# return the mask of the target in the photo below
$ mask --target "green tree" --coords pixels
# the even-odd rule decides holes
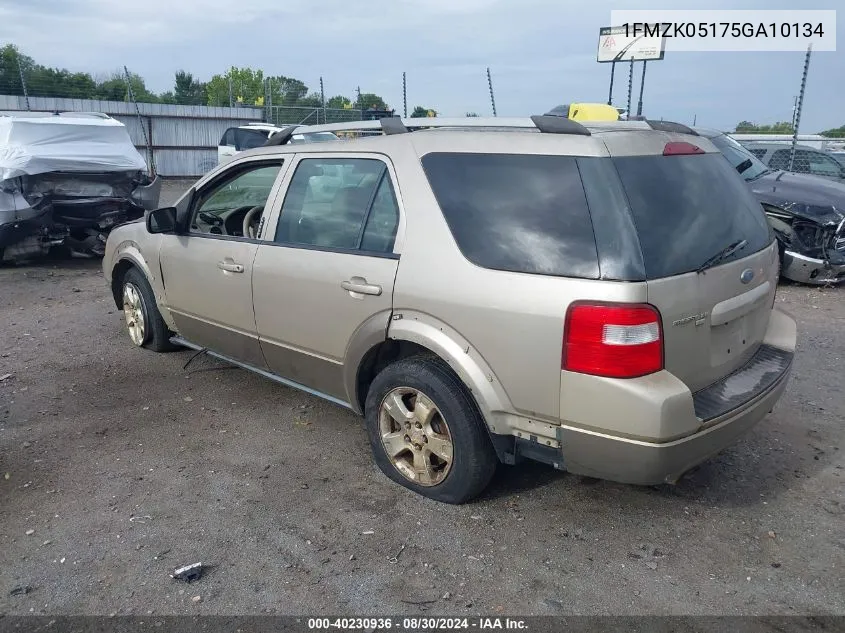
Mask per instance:
[[[326,104],[326,108],[345,109],[351,108],[352,104],[352,100],[340,95],[335,96],[327,100]]]
[[[232,67],[223,75],[218,74],[213,76],[206,86],[207,104],[211,106],[230,106],[230,93],[232,103],[242,105],[255,105],[263,99],[265,93],[263,70],[256,71],[249,68],[242,68]]]
[[[423,118],[431,116],[437,116],[437,112],[431,108],[427,108],[420,106],[416,106],[409,117],[414,118]]]
[[[175,73],[175,82],[173,94],[174,103],[189,105],[202,105],[207,103],[206,84],[194,79],[193,75],[183,70],[180,70]]]
[[[759,125],[749,121],[742,121],[736,125],[735,131],[739,133],[779,134],[792,134],[795,130],[790,122],[777,122],[773,124]]]
[[[21,54],[19,50],[15,45],[8,44],[0,48],[0,89],[4,94],[17,95],[23,95],[23,89],[20,78],[20,74],[19,63],[26,76],[35,65],[34,60],[26,55]]]
[[[47,96],[81,98],[90,98],[94,91],[96,84],[88,73],[72,73],[66,69],[49,68],[35,63],[32,58],[21,53],[16,46],[10,44],[0,48],[0,92],[13,95],[24,95],[20,74],[23,73],[28,95],[34,96]]]
[[[129,101],[130,97],[125,74],[119,71],[115,71],[107,78],[101,81],[98,81],[91,98],[114,101]],[[153,103],[158,102],[158,97],[147,89],[144,80],[141,76],[134,73],[129,73],[129,79],[132,90],[132,94],[137,102],[142,102]]]
[[[300,80],[282,75],[268,78],[273,105],[288,105],[292,106],[301,104],[308,94],[308,88],[305,83]]]
[[[831,138],[845,138],[845,125],[838,128],[834,128],[827,130],[821,132],[820,135]]]
[[[322,106],[322,98],[320,94],[321,93],[313,92],[306,95],[295,104],[299,106],[313,107],[317,108]]]
[[[388,110],[389,107],[385,101],[379,96],[373,93],[364,93],[360,95],[360,99],[356,105],[358,109],[366,110],[371,108],[379,110]]]

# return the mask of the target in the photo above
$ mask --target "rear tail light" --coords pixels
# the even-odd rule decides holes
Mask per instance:
[[[665,156],[680,155],[685,155],[704,154],[705,152],[699,147],[693,144],[686,142],[669,142],[664,146],[663,155]]]
[[[660,371],[663,367],[663,346],[660,314],[652,305],[642,304],[574,303],[568,310],[565,323],[562,359],[562,369],[574,372],[614,378],[633,378]]]

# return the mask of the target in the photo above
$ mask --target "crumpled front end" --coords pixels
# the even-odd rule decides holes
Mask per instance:
[[[802,283],[822,285],[845,281],[845,214],[830,212],[824,215],[802,213],[801,210],[785,205],[777,208],[764,205],[769,221],[782,247],[781,274],[788,279]]]
[[[12,178],[0,182],[0,261],[15,262],[47,255],[53,248],[63,247],[76,256],[102,257],[108,232],[115,226],[142,217],[146,209],[157,208],[161,185],[160,177],[149,178],[142,170],[94,173],[72,172],[49,172]]]

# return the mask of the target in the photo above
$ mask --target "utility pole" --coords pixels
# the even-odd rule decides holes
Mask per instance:
[[[156,171],[154,157],[150,139],[147,134],[147,130],[144,125],[140,110],[131,85],[131,78],[127,66],[124,65],[125,74],[127,86],[127,93],[132,102],[134,103],[137,117],[143,136],[149,159],[149,164],[150,174],[155,176]]]
[[[363,111],[363,109],[361,101],[361,92],[360,85],[356,88],[357,96],[357,102],[358,109]]]
[[[803,70],[801,84],[796,108],[795,119],[788,171],[792,171],[794,166],[794,161],[801,115],[810,60],[811,55],[812,45],[809,45],[806,54]]]
[[[231,71],[230,71],[228,79],[229,97],[229,107],[233,107],[234,103],[233,102],[233,87]]]
[[[407,108],[407,93],[406,86],[407,88],[406,79],[406,74],[403,70],[402,77],[402,82],[403,104],[403,115],[406,119],[408,115]]]
[[[324,87],[323,78],[321,75],[320,80],[321,104],[322,104],[324,124],[327,122],[326,111],[326,105]],[[319,116],[318,118],[318,124],[319,122]]]
[[[629,76],[628,86],[627,107],[627,111],[626,109],[628,119],[630,120],[631,116],[632,91],[634,62],[633,59],[630,61]]]
[[[645,59],[643,62],[641,81],[641,85],[639,95],[639,99],[637,109],[637,114],[638,116],[642,115],[643,103],[643,97],[644,85],[646,73],[646,66],[647,62]]]
[[[27,111],[31,110],[27,87],[19,55],[18,54],[17,61],[19,70],[19,74]]]
[[[496,117],[497,115],[496,107],[490,69],[491,68],[487,67],[487,77],[492,107],[493,116]]]

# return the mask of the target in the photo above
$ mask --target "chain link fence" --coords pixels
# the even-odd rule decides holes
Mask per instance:
[[[39,97],[61,99],[63,103],[78,99],[77,111],[83,107],[82,100],[94,101],[243,109],[247,118],[254,119],[256,111],[260,111],[265,122],[280,125],[302,124],[309,125],[358,121],[393,115],[381,98],[361,93],[348,97],[338,95],[326,98],[321,77],[317,83],[319,90],[312,90],[304,81],[283,76],[269,77],[248,69],[232,69],[224,75],[217,75],[205,83],[182,71],[176,72],[173,89],[158,94],[148,87],[143,77],[128,70],[96,75],[44,67],[9,47],[0,47],[0,96],[21,97],[22,109],[35,109],[34,104]]]

